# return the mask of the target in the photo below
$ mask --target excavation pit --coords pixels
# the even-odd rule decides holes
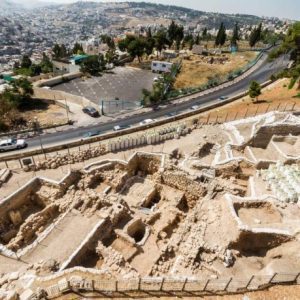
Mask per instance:
[[[129,236],[136,242],[134,243],[141,245],[145,243],[148,237],[149,233],[145,224],[139,219],[135,220],[130,221],[126,227],[126,231]]]
[[[282,223],[282,217],[280,212],[272,203],[268,202],[263,202],[256,201],[258,202],[242,202],[234,203],[234,207],[236,212],[238,216],[242,221],[245,224],[251,227],[262,225],[278,224]]]

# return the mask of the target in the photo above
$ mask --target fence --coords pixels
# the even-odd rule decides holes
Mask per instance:
[[[203,124],[217,124],[224,123],[241,119],[252,117],[259,115],[265,114],[272,111],[283,112],[287,112],[300,111],[300,103],[296,102],[289,102],[285,103],[271,104],[266,103],[262,104],[256,104],[250,105],[244,109],[226,110],[225,108],[223,112],[219,112],[204,114],[199,117],[199,122]]]
[[[101,110],[102,114],[109,115],[117,114],[117,113],[129,111],[140,108],[141,106],[141,101],[136,101],[118,100],[101,100],[99,105]]]
[[[264,114],[271,111],[289,112],[296,111],[300,111],[300,103],[296,102],[286,102],[288,103],[270,104],[266,103],[249,105],[248,108],[241,110],[226,110],[219,112],[202,114],[192,117],[190,117],[188,122],[195,123],[199,123],[203,125],[218,124],[246,118]],[[107,143],[115,139],[120,140],[119,135],[118,137],[104,141],[85,144],[80,146],[67,148],[67,149],[46,153],[29,156],[35,164],[41,163],[47,159],[57,156],[58,154],[63,155],[78,155],[84,150],[90,150],[92,151],[104,145],[108,150]],[[4,160],[0,162],[0,169],[7,168],[13,170],[17,170],[23,168],[21,159],[15,159],[13,160]],[[140,132],[134,132],[126,137],[140,137]],[[169,128],[172,124],[173,123],[162,126],[162,128]],[[173,124],[176,127],[183,123],[179,121],[178,123]],[[148,129],[151,134],[156,129]],[[136,145],[134,148],[145,146],[146,145]]]
[[[170,295],[171,292],[174,295],[193,295],[197,296],[212,295],[219,295],[239,293],[265,289],[273,285],[282,284],[299,284],[299,279],[300,273],[293,273],[289,274],[279,273],[264,276],[258,275],[249,276],[249,278],[242,279],[234,277],[220,278],[195,279],[185,278],[176,279],[170,278],[147,278],[120,280],[99,280],[96,275],[91,272],[89,278],[87,278],[88,270],[80,281],[72,278],[69,280],[65,277],[56,284],[45,288],[48,299],[54,298],[66,293],[91,292],[97,292],[105,295],[109,294],[111,297],[123,294],[123,295],[141,297],[143,294],[159,296]]]

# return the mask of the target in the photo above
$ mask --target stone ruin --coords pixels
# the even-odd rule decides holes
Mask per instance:
[[[272,160],[258,163],[243,156],[249,140],[255,142],[252,136],[240,128],[239,134],[244,142],[238,146],[231,141],[226,145],[208,140],[202,142],[186,156],[176,148],[170,155],[136,152],[128,161],[107,159],[88,165],[83,170],[70,171],[61,181],[57,182],[41,178],[35,178],[0,203],[0,272],[17,272],[16,279],[9,280],[5,275],[0,281],[0,290],[8,291],[12,288],[21,293],[28,274],[33,278],[32,290],[36,291],[45,276],[60,276],[74,272],[79,267],[90,272],[96,272],[100,278],[127,279],[146,277],[155,278],[159,277],[218,278],[223,276],[245,278],[250,274],[268,275],[272,272],[280,272],[287,264],[296,270],[300,269],[298,232],[300,228],[300,212],[299,201],[293,193],[298,191],[294,181],[298,178],[299,162],[294,150],[298,144],[298,134],[292,131],[293,136],[277,135],[270,138],[263,148],[255,153],[262,155],[271,144],[284,159],[276,166]],[[269,187],[268,179],[275,179],[267,171],[272,169],[276,176],[284,176],[290,183],[292,201],[282,201],[278,191]],[[256,126],[256,133],[261,130]],[[276,259],[276,269],[273,263]]]

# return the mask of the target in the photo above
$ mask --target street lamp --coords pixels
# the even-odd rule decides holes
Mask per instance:
[[[41,150],[46,160],[46,156],[43,146],[41,136],[39,132],[39,126],[38,122],[37,117],[34,117],[35,127],[37,133],[39,138]]]
[[[65,100],[66,115],[67,115],[68,124],[70,124],[69,111],[69,107],[68,107],[66,98],[66,96],[64,100]]]

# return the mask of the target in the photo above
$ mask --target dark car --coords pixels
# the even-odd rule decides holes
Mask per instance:
[[[228,99],[228,97],[226,96],[225,96],[218,97],[220,98],[218,99],[222,101]]]
[[[169,112],[171,113],[167,113],[166,116],[169,117],[173,117],[179,114],[176,112]]]
[[[90,131],[83,134],[84,139],[85,138],[88,138],[100,135],[101,133],[101,131],[96,130],[94,131]]]
[[[82,111],[92,117],[97,117],[99,116],[99,112],[93,107],[89,106],[87,106],[83,108]]]

